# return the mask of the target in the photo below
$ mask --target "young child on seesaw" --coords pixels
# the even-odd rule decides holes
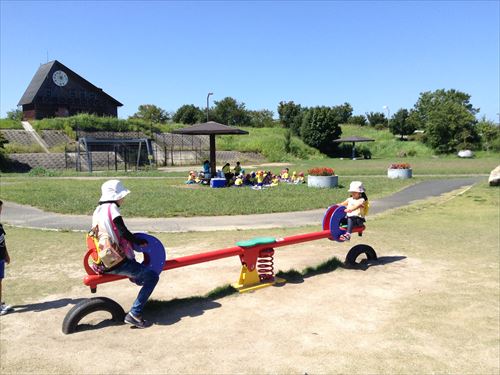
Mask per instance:
[[[346,233],[340,236],[340,240],[349,241],[351,237],[353,227],[358,226],[362,226],[365,221],[366,209],[368,205],[368,199],[363,185],[361,181],[352,181],[348,190],[351,196],[347,199],[338,205],[346,206],[347,226]]]

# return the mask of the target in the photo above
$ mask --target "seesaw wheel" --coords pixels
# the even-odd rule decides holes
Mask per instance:
[[[367,260],[377,260],[377,255],[375,251],[371,246],[363,244],[353,246],[346,255],[345,264],[352,267],[359,266],[359,262],[355,262],[360,255],[365,254]]]
[[[62,326],[62,333],[67,334],[73,333],[78,329],[78,324],[85,316],[98,311],[104,311],[110,313],[114,322],[123,322],[125,315],[123,308],[116,302],[111,299],[104,297],[94,297],[96,298],[85,299],[74,306],[67,314],[64,319]]]

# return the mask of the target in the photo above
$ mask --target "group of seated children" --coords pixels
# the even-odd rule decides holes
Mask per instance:
[[[297,176],[297,172],[293,172],[293,174],[290,178],[289,173],[289,169],[284,169],[279,175],[275,174],[270,171],[258,170],[257,172],[253,172],[246,174],[241,174],[235,177],[233,185],[237,187],[242,186],[249,186],[255,189],[261,189],[267,187],[272,187],[277,186],[281,183],[288,183],[299,184],[305,182],[303,172],[300,172]]]
[[[306,182],[303,171],[298,173],[294,171],[290,177],[289,167],[284,169],[276,175],[269,171],[260,170],[245,174],[245,172],[242,168],[239,160],[231,171],[230,163],[226,163],[223,167],[221,172],[218,173],[226,179],[226,187],[233,186],[238,187],[245,186],[249,186],[255,189],[261,189],[265,187],[269,187],[276,186],[280,183],[299,184]],[[197,174],[193,171],[190,171],[186,184],[207,183],[210,178],[210,168],[208,160],[206,160],[203,165],[203,171]]]
[[[288,183],[297,184],[305,183],[304,173],[302,172],[297,173],[295,170],[290,177],[289,168],[286,168],[281,171],[280,177],[280,181]]]

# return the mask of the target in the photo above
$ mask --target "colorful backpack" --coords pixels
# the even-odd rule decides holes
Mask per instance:
[[[121,263],[126,257],[124,249],[117,244],[113,243],[108,239],[100,246],[98,238],[99,232],[99,228],[97,224],[95,227],[90,230],[87,234],[86,243],[87,241],[87,249],[91,251],[89,258],[89,265],[96,273],[101,274]],[[118,238],[120,238],[111,217],[110,206],[109,204],[108,209],[108,215],[114,231]]]

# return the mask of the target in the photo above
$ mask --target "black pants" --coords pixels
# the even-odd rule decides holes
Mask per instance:
[[[345,224],[347,223],[347,233],[351,234],[354,227],[356,227],[364,225],[365,219],[358,216],[354,216],[350,217],[346,217],[348,218],[342,220],[342,223]]]

